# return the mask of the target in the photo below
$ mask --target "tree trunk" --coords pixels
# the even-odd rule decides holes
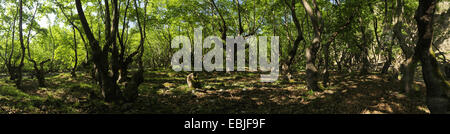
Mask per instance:
[[[394,58],[393,55],[392,51],[392,47],[394,44],[394,43],[393,39],[384,39],[386,38],[386,34],[387,34],[391,33],[390,32],[389,28],[392,22],[392,19],[389,19],[388,14],[388,1],[386,0],[384,0],[384,21],[383,19],[384,24],[382,37],[384,42],[382,45],[380,42],[383,51],[387,51],[387,55],[385,55],[386,60],[381,71],[382,74],[387,74]],[[390,44],[386,43],[390,40],[393,42]],[[387,35],[388,36],[390,35]]]
[[[287,5],[291,12],[291,15],[297,31],[297,36],[294,42],[293,43],[293,47],[290,51],[289,49],[289,58],[286,64],[283,68],[283,72],[285,77],[283,79],[288,82],[291,77],[291,74],[290,74],[292,70],[291,66],[297,53],[299,45],[302,40],[304,40],[302,28],[296,14],[295,9],[295,4],[296,4],[295,0],[292,0],[290,4],[287,0],[285,2],[286,6]]]
[[[394,19],[394,38],[396,38],[404,55],[406,60],[403,62],[400,69],[402,74],[401,83],[403,89],[406,93],[410,93],[412,90],[412,88],[414,80],[414,76],[416,68],[417,57],[414,56],[414,48],[407,45],[405,37],[402,33],[403,25],[402,17],[403,15],[403,1],[401,0],[397,0],[397,6],[396,13]]]
[[[388,73],[388,70],[392,63],[393,58],[392,53],[392,47],[391,47],[387,49],[388,55],[387,54],[386,59],[387,59],[383,66],[381,73],[384,74]]]
[[[19,35],[21,47],[21,58],[19,66],[16,68],[15,73],[17,77],[15,81],[15,84],[18,89],[23,89],[22,82],[22,70],[24,65],[25,51],[25,47],[23,37],[22,17],[24,15],[22,15],[23,13],[22,0],[20,0],[19,3],[19,9],[20,7],[19,14]]]
[[[360,28],[362,36],[362,43],[359,47],[361,51],[361,57],[360,57],[363,64],[360,73],[361,75],[365,75],[368,74],[369,70],[370,62],[369,64],[368,55],[368,51],[367,46],[368,48],[367,42],[365,30],[364,22],[363,21],[361,17],[360,20]]]
[[[32,28],[30,28],[27,35],[27,48],[26,48],[28,51],[28,60],[33,63],[34,73],[34,75],[38,80],[39,87],[44,87],[46,86],[45,81],[45,73],[46,73],[43,66],[46,62],[50,61],[50,59],[40,62],[40,68],[38,67],[37,62],[33,59],[32,59],[30,51],[31,51],[30,46],[29,48],[30,43],[31,33]],[[34,19],[39,8],[39,7],[40,6],[36,7],[35,11],[30,21],[31,22],[30,27],[34,27],[33,26]]]
[[[375,37],[378,47],[382,49],[383,50],[385,50],[384,47],[383,43],[380,40],[380,36],[378,34],[378,21],[377,16],[374,16],[374,31]],[[390,66],[391,66],[392,58],[392,50],[390,49],[388,50],[386,51],[388,51],[388,55],[386,59],[387,59],[385,63],[384,63],[382,68],[381,70],[381,74],[385,74],[387,73]],[[374,12],[372,7],[369,8],[371,8],[371,12],[373,13]]]
[[[73,31],[74,39],[73,37],[74,42],[74,46],[73,47],[74,51],[75,55],[74,53],[75,62],[73,67],[72,70],[71,74],[73,78],[77,77],[76,74],[76,70],[78,62],[78,57],[77,48],[78,46],[76,40],[77,40],[76,37],[75,29],[73,26]]]
[[[50,60],[42,61],[40,64],[41,69],[38,68],[37,63],[36,61],[32,59],[30,51],[31,51],[29,46],[30,44],[31,32],[32,28],[30,28],[27,35],[27,48],[26,48],[28,51],[28,60],[33,63],[34,71],[35,74],[33,74],[37,77],[39,86],[41,87],[45,87],[45,72],[43,68],[43,64],[44,64]],[[30,27],[33,27],[34,21],[35,16],[39,8],[39,6],[37,6],[35,11],[30,21],[31,22]]]
[[[221,28],[219,30],[221,33],[221,38],[224,42],[226,39],[226,34],[228,29],[227,26],[226,22],[219,9],[215,3],[214,0],[211,0],[211,2],[213,6],[217,11],[218,15],[219,14],[221,21],[222,25],[221,23]]]
[[[406,60],[402,65],[401,70],[401,71],[403,75],[401,79],[401,85],[403,89],[407,94],[411,93],[412,90],[413,92],[413,85],[415,72],[417,65],[417,58],[415,57],[411,57],[407,59]]]
[[[446,81],[442,74],[439,70],[438,63],[432,50],[431,45],[433,37],[433,18],[437,3],[437,0],[419,0],[419,6],[416,12],[415,17],[417,22],[418,30],[418,35],[419,39],[416,46],[415,51],[416,56],[419,58],[422,66],[423,77],[426,85],[427,91],[426,90],[427,96],[426,102],[429,109],[432,114],[443,114],[448,112],[448,98],[447,93],[450,89],[449,85]]]
[[[132,58],[137,52],[137,51],[128,57],[125,56],[125,49],[126,51],[125,43],[128,41],[124,40],[125,35],[125,31],[127,28],[128,23],[127,14],[130,2],[130,0],[127,0],[125,11],[125,14],[123,19],[122,32],[120,36],[118,31],[117,34],[119,41],[120,46],[119,63],[120,61],[119,71],[120,75],[118,81],[120,82],[124,82],[128,80],[128,65],[132,62]],[[127,35],[128,37],[128,34]]]
[[[15,26],[17,18],[17,14],[19,13],[19,7],[17,7],[17,10],[15,16],[14,14],[14,18],[12,28],[12,36],[11,47],[11,51],[9,55],[8,59],[6,63],[6,68],[7,66],[8,73],[10,77],[10,80],[14,81],[17,77],[15,73],[16,72],[15,69],[16,68],[15,65],[12,65],[12,56],[13,58],[15,43],[14,45],[15,37]],[[5,50],[5,54],[6,52],[8,50]]]
[[[316,55],[320,46],[321,36],[321,32],[322,28],[320,24],[321,20],[321,15],[318,7],[315,0],[312,1],[314,10],[312,9],[310,5],[306,0],[302,0],[302,4],[306,10],[307,13],[311,20],[313,26],[314,32],[314,38],[313,38],[311,46],[306,49],[306,75],[307,81],[306,79],[308,89],[311,90],[316,91],[320,89],[318,85],[318,80],[319,74],[317,69],[315,65],[316,57]]]
[[[102,95],[104,96],[105,101],[109,102],[118,101],[122,98],[119,86],[117,84],[114,76],[111,76],[109,70],[108,53],[110,50],[111,45],[115,42],[116,34],[110,34],[116,32],[117,28],[118,20],[118,1],[114,0],[112,5],[113,9],[113,24],[114,28],[111,28],[110,22],[109,5],[108,1],[104,1],[105,3],[106,11],[105,9],[106,15],[106,28],[105,28],[107,36],[106,37],[106,43],[102,50],[99,44],[98,40],[96,40],[93,34],[85,17],[80,0],[75,1],[78,14],[85,33],[89,41],[90,47],[92,50],[93,55],[93,59],[95,66],[95,68],[101,82],[100,83],[102,91]]]
[[[134,1],[134,2],[136,10],[136,15],[137,23],[139,28],[140,36],[140,43],[138,48],[139,52],[139,54],[137,57],[138,67],[138,71],[134,73],[132,77],[130,82],[125,85],[125,91],[124,93],[125,101],[132,102],[133,102],[137,99],[138,95],[138,88],[140,84],[144,81],[143,72],[144,74],[144,68],[142,60],[142,55],[143,57],[145,46],[144,48],[144,43],[146,35],[146,26],[145,24],[141,24],[140,17],[138,10],[137,0]],[[143,22],[146,22],[146,18],[145,16],[147,16],[146,12],[147,2],[148,4],[147,0],[144,5],[144,16]]]
[[[329,77],[329,59],[330,61],[329,56],[329,48],[330,44],[326,43],[328,44],[325,44],[323,49],[324,59],[325,60],[324,65],[323,83],[321,84],[325,87],[328,87]]]
[[[239,30],[239,34],[237,35],[241,36],[242,36],[242,35],[244,31],[243,27],[242,26],[241,12],[240,7],[239,0],[235,0],[235,1],[237,8],[238,16]]]
[[[144,69],[142,61],[142,57],[144,52],[144,43],[146,35],[145,32],[145,24],[141,26],[140,18],[138,8],[137,0],[135,0],[136,14],[137,23],[139,27],[141,41],[137,50],[139,54],[137,58],[139,68],[137,72],[133,75],[132,79],[126,82],[123,94],[122,91],[118,85],[117,81],[119,77],[120,63],[121,63],[120,54],[116,41],[118,33],[119,15],[120,13],[118,7],[118,0],[112,0],[112,20],[111,22],[110,10],[108,1],[104,1],[105,7],[105,37],[106,42],[102,49],[98,41],[94,36],[85,17],[80,0],[75,0],[78,14],[85,33],[89,41],[89,44],[93,54],[94,67],[99,81],[105,101],[110,102],[116,102],[122,100],[131,102],[136,100],[138,93],[138,88],[140,84],[144,81],[143,75]],[[146,8],[148,2],[145,2],[144,9]],[[110,52],[112,57],[108,57]],[[147,11],[144,10],[144,14]],[[111,64],[108,62],[111,61]]]
[[[368,59],[368,51],[366,47],[364,47],[362,55],[361,59],[362,58],[363,65],[361,69],[361,75],[367,75],[369,73],[370,63]]]

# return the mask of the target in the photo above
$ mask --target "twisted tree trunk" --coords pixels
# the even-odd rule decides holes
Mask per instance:
[[[138,95],[138,88],[140,84],[144,81],[143,75],[144,69],[142,61],[142,57],[144,52],[144,41],[146,36],[145,31],[145,24],[141,24],[140,19],[139,12],[139,8],[137,0],[135,0],[136,14],[137,23],[139,27],[140,34],[141,40],[138,48],[139,54],[137,58],[139,68],[137,72],[133,75],[132,79],[125,82],[125,87],[122,91],[118,84],[120,65],[121,61],[120,56],[119,46],[117,45],[116,40],[118,34],[119,16],[120,13],[118,7],[119,3],[118,0],[112,0],[112,19],[111,21],[110,9],[108,0],[103,1],[105,7],[105,37],[106,42],[102,49],[100,45],[98,40],[94,36],[84,14],[80,0],[76,0],[76,6],[79,17],[93,54],[93,59],[97,76],[98,76],[99,84],[101,88],[105,101],[109,102],[128,101],[135,101]],[[146,8],[148,2],[144,2],[146,3],[144,9]],[[109,53],[112,55],[109,57]]]
[[[114,101],[118,101],[122,98],[120,88],[116,82],[115,77],[110,75],[109,69],[109,65],[108,54],[112,45],[115,43],[116,34],[110,34],[115,32],[118,27],[112,28],[111,26],[111,22],[109,10],[109,5],[108,0],[104,1],[106,9],[105,11],[106,15],[105,16],[106,20],[105,23],[106,43],[102,50],[100,46],[99,42],[94,36],[85,17],[80,0],[76,0],[76,6],[79,17],[85,33],[89,41],[90,47],[92,50],[93,55],[93,59],[97,73],[101,82],[100,83],[102,91],[105,101],[110,102]],[[117,5],[118,7],[118,0],[113,0],[113,22],[113,26],[117,26],[114,24],[118,24],[118,17],[119,15]],[[116,71],[111,71],[114,73]]]
[[[25,48],[23,36],[23,29],[22,25],[23,15],[23,7],[22,0],[20,0],[19,3],[19,36],[21,48],[21,58],[19,66],[14,70],[15,72],[16,79],[15,80],[15,84],[18,89],[23,89],[22,82],[22,76],[23,78],[22,70],[24,65],[25,51],[26,48]]]
[[[15,68],[16,70],[15,63],[13,66],[12,61],[12,56],[13,58],[15,43],[14,45],[15,37],[15,26],[17,18],[17,14],[19,13],[19,7],[17,7],[16,14],[15,13],[14,18],[12,26],[12,35],[11,48],[11,52],[9,53],[9,57],[4,57],[7,58],[6,66],[8,71],[8,73],[10,76],[10,80],[15,80],[17,77],[15,71],[16,73]],[[5,54],[7,51],[9,50],[5,50]]]
[[[294,60],[298,50],[299,45],[302,40],[304,40],[303,31],[299,21],[296,14],[295,7],[296,1],[294,0],[290,1],[292,2],[290,3],[286,0],[285,0],[285,4],[287,5],[291,12],[291,15],[297,31],[297,36],[294,42],[293,43],[293,48],[290,49],[289,54],[289,58],[286,64],[285,66],[284,64],[283,71],[284,76],[283,79],[285,81],[289,81],[291,74],[290,74],[292,69],[291,66]]]
[[[306,72],[307,78],[306,80],[308,89],[316,91],[320,89],[318,83],[318,79],[319,75],[318,70],[315,64],[316,58],[317,53],[320,46],[321,36],[322,26],[320,25],[321,19],[321,14],[315,0],[313,0],[313,7],[312,9],[310,5],[306,0],[302,0],[302,4],[311,20],[313,26],[314,32],[314,38],[313,38],[311,46],[306,49]]]
[[[427,89],[426,94],[426,98],[427,105],[429,109],[432,114],[442,114],[448,112],[448,98],[447,94],[450,89],[450,85],[446,81],[439,69],[439,65],[431,48],[433,36],[433,21],[435,9],[437,4],[437,0],[419,0],[419,6],[415,14],[415,18],[417,22],[418,30],[418,35],[419,39],[416,46],[415,50],[415,54],[420,60],[422,67],[423,76]]]
[[[71,72],[72,77],[74,77],[74,78],[78,76],[76,76],[76,72],[78,61],[78,57],[77,48],[78,46],[76,40],[77,40],[76,37],[75,28],[73,27],[72,26],[73,32],[74,38],[73,36],[74,44],[73,48],[74,50],[74,54],[75,62]]]

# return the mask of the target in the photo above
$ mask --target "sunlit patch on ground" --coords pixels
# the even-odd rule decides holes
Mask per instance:
[[[233,114],[250,113],[275,114],[280,113],[291,114],[324,113],[340,114],[345,113],[367,114],[398,113],[430,113],[424,104],[423,86],[420,82],[415,85],[420,91],[414,95],[409,96],[399,89],[398,83],[387,82],[385,77],[372,74],[365,76],[353,76],[336,74],[331,77],[331,82],[329,86],[320,91],[307,91],[305,82],[299,78],[304,78],[304,72],[294,75],[294,81],[287,83],[276,82],[272,83],[260,83],[258,72],[248,73],[198,73],[196,78],[201,82],[201,87],[196,89],[187,88],[186,79],[187,72],[176,73],[171,71],[150,71],[145,73],[145,82],[139,87],[139,97],[135,103],[112,104],[103,102],[101,98],[101,92],[91,78],[85,74],[79,74],[79,78],[73,78],[67,73],[56,74],[47,77],[48,87],[37,87],[35,80],[28,79],[25,83],[29,85],[30,89],[26,91],[18,91],[11,83],[0,80],[0,95],[1,113],[153,113],[158,114],[181,113],[216,113]]]

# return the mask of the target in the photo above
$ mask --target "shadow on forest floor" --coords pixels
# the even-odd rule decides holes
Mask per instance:
[[[161,89],[154,95],[144,96],[152,99],[156,103],[148,103],[144,100],[140,100],[141,105],[150,104],[142,111],[136,112],[153,113],[222,113],[226,114],[233,113],[257,113],[288,114],[327,113],[361,113],[365,114],[376,113],[430,113],[425,105],[423,92],[418,92],[413,95],[407,96],[400,90],[397,82],[389,82],[387,77],[376,75],[359,76],[339,75],[332,78],[332,82],[329,87],[322,91],[314,92],[306,90],[306,84],[302,81],[296,81],[288,83],[263,83],[259,82],[259,74],[255,73],[234,73],[230,74],[224,73],[202,73],[199,78],[203,84],[203,88],[208,90],[201,92],[185,92],[185,94],[170,93],[170,89],[160,86]],[[159,83],[172,82],[176,85],[180,85],[185,83],[184,79],[185,74],[180,74],[178,79],[173,79],[170,81],[166,81],[160,78],[170,78],[167,73],[159,72],[151,72],[150,76],[156,76],[147,79],[148,83]],[[295,75],[298,80],[304,78],[304,74]],[[418,83],[419,88],[425,88]]]
[[[199,73],[198,78],[202,84],[201,89],[193,90],[187,88],[186,79],[187,72],[159,71],[147,71],[145,75],[145,81],[140,87],[139,97],[136,103],[112,104],[103,102],[100,98],[100,91],[87,74],[80,74],[78,78],[71,78],[70,74],[62,73],[58,75],[47,76],[48,87],[38,88],[35,80],[25,79],[27,90],[21,91],[14,88],[12,82],[7,82],[6,78],[0,79],[0,113],[126,113],[179,114],[207,113],[220,114],[303,114],[317,113],[330,114],[347,114],[412,113],[419,114],[430,113],[425,105],[423,83],[416,82],[416,88],[421,90],[413,95],[407,96],[400,90],[398,82],[390,81],[384,76],[373,74],[364,76],[336,74],[331,78],[330,86],[321,91],[307,91],[303,72],[293,76],[295,80],[288,83],[282,83],[278,81],[273,83],[265,83],[259,82],[260,75],[258,73],[240,72],[227,73],[223,72],[207,73]]]

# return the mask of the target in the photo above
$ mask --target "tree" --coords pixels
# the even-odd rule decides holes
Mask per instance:
[[[221,22],[220,24],[221,26],[219,30],[221,33],[221,39],[225,41],[226,39],[228,28],[227,24],[221,12],[217,6],[214,0],[210,0],[211,3],[215,10],[216,10],[217,14],[219,14]]]
[[[23,78],[22,70],[24,65],[25,51],[26,48],[25,47],[23,37],[23,28],[22,24],[23,18],[23,5],[22,0],[20,0],[19,3],[19,36],[21,49],[20,62],[20,63],[16,68],[14,64],[14,72],[13,72],[16,78],[15,79],[15,84],[18,89],[23,89],[22,82],[22,76]]]
[[[78,47],[76,40],[77,40],[76,36],[75,27],[72,26],[73,32],[73,43],[74,41],[73,49],[75,53],[74,55],[75,59],[75,61],[73,62],[75,62],[71,72],[72,77],[77,77],[76,72],[78,61],[78,56],[77,49],[78,51],[77,47]]]
[[[312,0],[312,8],[310,5],[307,0],[302,0],[302,4],[310,18],[314,31],[314,37],[310,46],[306,50],[306,69],[307,81],[306,79],[308,89],[316,91],[320,89],[318,85],[318,79],[319,75],[318,70],[315,64],[316,60],[316,55],[320,46],[322,29],[321,20],[321,14],[318,6],[316,0]]]
[[[419,57],[422,66],[423,78],[425,82],[427,90],[426,92],[427,100],[426,98],[427,105],[431,113],[436,114],[442,114],[448,112],[448,104],[449,102],[447,94],[450,89],[449,82],[448,84],[439,69],[439,65],[431,48],[433,36],[433,21],[435,10],[436,10],[437,0],[419,0],[419,6],[417,9],[415,16],[415,20],[417,21],[418,31],[418,35],[419,39],[415,48],[415,56]]]
[[[32,58],[30,50],[31,50],[29,46],[30,46],[31,30],[32,32],[34,21],[34,19],[39,8],[40,8],[40,4],[38,4],[31,19],[30,20],[30,24],[31,22],[29,29],[27,37],[27,48],[26,48],[28,51],[28,61],[32,62],[33,64],[34,71],[34,75],[38,80],[38,82],[39,86],[44,87],[46,86],[45,81],[45,76],[46,72],[44,69],[44,64],[50,61],[50,59],[45,60],[39,63],[39,68],[37,61],[36,61]]]
[[[138,50],[137,50],[139,53],[137,57],[138,67],[138,71],[134,73],[130,81],[124,86],[126,87],[125,92],[125,100],[128,101],[135,101],[138,95],[138,88],[141,83],[144,82],[144,75],[143,77],[144,70],[144,66],[142,60],[145,48],[144,46],[146,34],[146,27],[140,20],[139,9],[138,0],[134,0],[134,2],[136,13],[136,17],[140,35],[140,38]],[[145,16],[146,16],[147,2],[145,2],[144,7],[144,18],[143,22],[147,21]]]
[[[16,12],[13,18],[15,18],[14,19],[11,26],[10,24],[10,26],[12,30],[11,35],[12,33],[11,46],[11,51],[8,57],[8,45],[6,45],[5,54],[5,58],[6,66],[8,70],[8,72],[10,76],[10,80],[16,80],[17,76],[16,71],[15,61],[13,66],[12,61],[12,56],[13,58],[15,43],[14,45],[15,37],[15,28],[17,16],[18,13],[19,15],[19,6],[17,6]]]
[[[124,99],[122,91],[117,82],[119,76],[120,62],[118,46],[116,42],[119,23],[119,18],[120,14],[118,6],[120,1],[116,0],[111,0],[111,7],[112,15],[111,17],[109,1],[108,0],[104,1],[105,11],[104,9],[105,21],[104,20],[105,28],[105,43],[102,48],[99,42],[94,36],[88,23],[83,10],[80,0],[76,0],[76,6],[79,18],[83,27],[86,36],[89,41],[89,43],[92,53],[96,71],[100,77],[99,78],[100,84],[105,101],[112,102],[116,102]],[[143,79],[138,75],[137,75],[125,84],[126,97],[125,98],[127,100],[133,101],[136,98],[128,98],[128,96],[133,96],[136,97],[137,93],[137,88],[141,83]],[[143,34],[145,34],[141,31],[141,41],[140,46],[143,46],[145,36]],[[139,47],[140,51],[140,56],[137,57],[141,57],[144,50],[143,47]],[[136,11],[139,7],[135,0]],[[143,67],[141,65],[139,70],[142,71]],[[127,95],[131,92],[134,92],[133,95]],[[138,26],[140,23],[138,19]],[[140,61],[139,64],[143,64]],[[108,54],[111,53],[111,56]]]
[[[401,82],[403,90],[407,93],[411,92],[414,79],[414,76],[416,68],[416,64],[418,60],[417,57],[414,57],[414,46],[412,45],[408,45],[406,41],[406,36],[402,33],[404,22],[403,24],[404,10],[404,6],[405,2],[402,0],[397,0],[396,3],[397,4],[394,17],[393,18],[393,24],[394,22],[393,31],[393,38],[396,39],[402,51],[405,58],[405,59],[402,64],[400,70],[402,74]],[[383,69],[384,73],[388,69]],[[391,52],[391,50],[388,51]]]
[[[291,64],[292,64],[297,53],[299,45],[302,40],[304,40],[302,27],[301,26],[296,14],[296,7],[295,9],[296,0],[292,0],[291,2],[288,2],[288,0],[284,0],[286,5],[290,10],[292,18],[296,28],[297,32],[297,36],[294,42],[293,43],[293,47],[289,52],[289,58],[286,64],[285,72],[286,71],[288,71],[286,75],[290,75],[289,73],[291,68]]]

